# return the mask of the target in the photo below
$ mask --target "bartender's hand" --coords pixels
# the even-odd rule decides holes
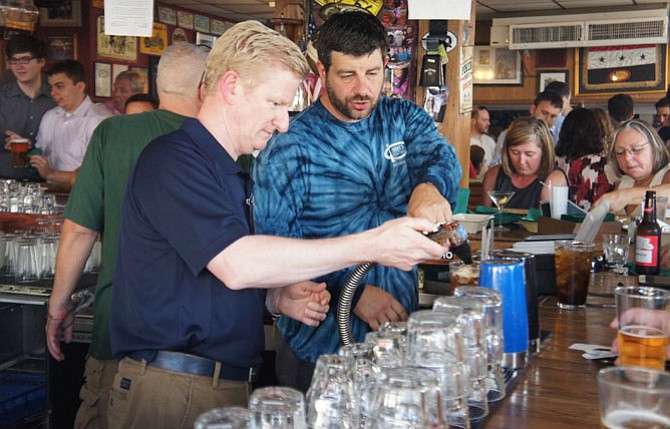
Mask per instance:
[[[356,306],[353,310],[354,314],[368,324],[373,331],[378,330],[380,326],[387,322],[399,321],[403,321],[407,319],[407,314],[404,308],[392,295],[378,287],[367,284]]]
[[[58,308],[50,304],[45,328],[47,345],[50,353],[56,361],[62,361],[65,357],[60,349],[61,335],[66,343],[70,343],[72,339],[74,320],[74,314],[70,313],[66,308]]]
[[[316,327],[326,318],[329,308],[329,304],[331,295],[326,289],[326,283],[317,283],[309,281],[299,283],[280,288],[269,289],[266,301],[268,308],[271,312],[279,313],[298,321],[308,326]]]
[[[41,177],[46,180],[50,179],[50,176],[53,170],[51,168],[48,161],[47,157],[40,155],[30,155],[29,165],[32,167],[37,169],[40,176]]]
[[[422,217],[436,223],[444,223],[450,221],[452,217],[452,211],[449,202],[444,198],[436,187],[430,183],[421,183],[415,187],[410,197],[408,205],[408,216],[413,217]]]

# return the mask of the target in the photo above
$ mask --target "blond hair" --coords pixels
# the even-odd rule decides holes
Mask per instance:
[[[510,148],[532,141],[540,148],[542,152],[540,165],[536,174],[539,178],[546,178],[550,172],[554,170],[555,162],[555,158],[552,138],[548,126],[544,120],[531,116],[527,116],[519,118],[512,122],[508,130],[503,144],[502,163],[502,167],[506,175],[510,177],[517,173],[510,159],[508,152]]]
[[[204,77],[205,93],[209,95],[215,91],[218,81],[227,71],[234,70],[244,79],[247,85],[255,85],[261,78],[261,74],[270,70],[282,67],[294,72],[302,79],[307,74],[309,67],[307,62],[297,45],[287,38],[255,21],[244,21],[235,25],[218,38],[206,61],[206,68]]]

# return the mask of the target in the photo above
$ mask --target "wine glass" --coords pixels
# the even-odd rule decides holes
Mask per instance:
[[[489,197],[493,202],[496,206],[498,210],[497,214],[500,220],[500,225],[496,226],[495,230],[500,232],[508,230],[503,225],[502,213],[504,207],[509,201],[515,193],[514,191],[492,190],[487,192]]]

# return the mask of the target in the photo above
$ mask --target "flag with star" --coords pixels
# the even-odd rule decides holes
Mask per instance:
[[[655,81],[657,69],[656,65],[659,60],[657,57],[657,49],[656,45],[650,44],[638,45],[607,47],[593,47],[588,49],[587,64],[588,82],[610,82],[618,80],[629,82],[634,82]]]

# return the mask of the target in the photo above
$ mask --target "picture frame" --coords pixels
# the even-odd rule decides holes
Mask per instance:
[[[70,59],[75,60],[77,59],[77,50],[76,35],[74,34],[69,36],[49,36],[46,38],[47,50],[47,60],[53,62]]]
[[[538,88],[537,93],[544,92],[545,88],[550,82],[557,81],[563,82],[569,85],[569,72],[566,70],[551,70],[543,71],[538,71],[538,75],[537,79],[538,83]]]
[[[197,32],[210,33],[210,18],[206,16],[202,15],[195,14],[194,17],[194,28]]]
[[[133,36],[122,36],[106,35],[104,31],[104,16],[99,16],[97,20],[97,56],[133,62],[137,60],[137,37]]]
[[[217,38],[216,36],[208,34],[198,32],[197,34],[196,32],[196,45],[202,45],[207,46],[210,48],[212,48]]]
[[[170,25],[177,25],[177,14],[175,9],[173,8],[162,6],[158,6],[158,20],[162,23]]]
[[[521,64],[521,53],[517,50],[510,50],[506,48],[499,48],[488,46],[474,46],[474,61],[473,84],[484,85],[510,85],[523,86],[523,76]]]
[[[94,65],[94,95],[97,97],[107,98],[111,97],[112,89],[112,64],[108,63],[99,62],[95,62]]]
[[[617,46],[582,48],[576,51],[575,65],[577,88],[576,95],[591,94],[614,94],[624,92],[640,92],[661,91],[665,92],[668,84],[667,77],[667,45],[646,44],[646,45]]]
[[[79,27],[82,23],[81,19],[82,7],[81,0],[64,0],[61,5],[57,7],[39,8],[39,19],[41,27]]]
[[[153,24],[152,37],[140,37],[140,53],[151,55],[162,55],[168,44],[168,28],[166,24],[158,23],[154,22]]]
[[[193,13],[177,10],[177,25],[182,28],[192,30],[194,26],[194,15]]]

